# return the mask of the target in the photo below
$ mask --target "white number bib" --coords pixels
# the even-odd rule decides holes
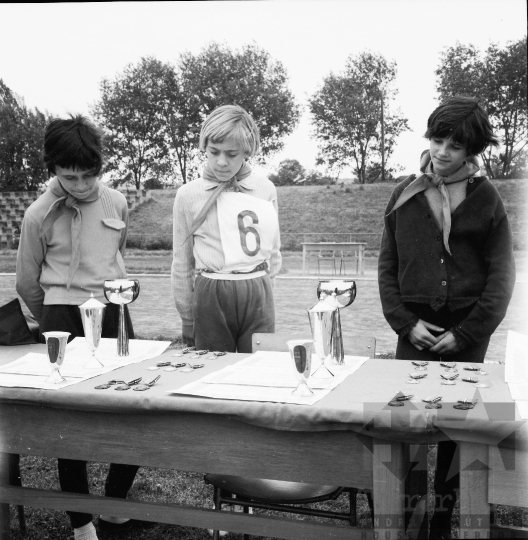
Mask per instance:
[[[272,202],[263,200],[243,193],[227,193],[223,192],[217,200],[218,220],[223,251],[225,256],[225,265],[221,272],[227,273],[235,271],[240,272],[249,272],[261,263],[269,259],[278,231],[278,217]]]

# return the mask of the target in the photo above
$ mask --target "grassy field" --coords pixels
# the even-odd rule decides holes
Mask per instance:
[[[376,256],[383,227],[383,216],[386,205],[394,188],[394,184],[380,184],[358,185],[354,184],[345,187],[335,186],[290,186],[278,187],[279,217],[283,250],[301,250],[300,241],[312,241],[345,240],[349,234],[353,234],[353,240],[368,241],[368,251]],[[152,199],[139,207],[131,213],[130,237],[136,243],[142,234],[144,241],[165,238],[169,243],[172,235],[172,209],[176,190],[152,190]],[[503,200],[508,213],[517,249],[525,248],[528,235],[528,180],[499,180],[494,182]]]

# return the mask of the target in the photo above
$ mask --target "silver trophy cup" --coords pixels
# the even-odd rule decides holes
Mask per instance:
[[[331,363],[339,366],[344,364],[344,352],[340,313],[340,309],[349,306],[355,299],[357,291],[355,282],[351,280],[329,280],[319,282],[317,290],[317,295],[320,301],[327,302],[335,308],[334,322],[331,330],[330,349]]]
[[[46,340],[47,348],[47,353],[50,364],[51,362],[52,369],[51,373],[45,382],[54,384],[58,384],[65,381],[59,370],[64,360],[67,340],[70,335],[69,332],[52,331],[48,332],[42,332]]]
[[[103,367],[103,363],[97,358],[95,352],[99,345],[102,331],[102,327],[106,305],[100,302],[94,298],[92,292],[90,299],[79,307],[83,326],[86,343],[91,353],[91,358],[84,366],[85,368],[92,369]]]
[[[118,335],[117,342],[117,351],[119,356],[129,356],[129,340],[125,320],[125,311],[124,306],[132,302],[138,297],[140,291],[139,280],[117,279],[115,280],[105,280],[104,285],[104,294],[109,302],[120,306]]]
[[[313,373],[313,377],[318,378],[329,378],[335,376],[325,364],[331,363],[332,339],[335,332],[337,314],[338,310],[332,298],[328,299],[321,299],[318,303],[308,310],[308,315],[312,334],[314,342],[314,351],[320,363]]]
[[[312,361],[312,350],[313,340],[291,340],[287,342],[293,363],[294,373],[298,382],[297,388],[291,394],[302,397],[310,397],[314,394],[307,384],[307,379],[310,377]]]

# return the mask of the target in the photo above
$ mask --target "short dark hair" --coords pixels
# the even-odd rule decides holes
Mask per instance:
[[[55,174],[55,166],[83,170],[93,170],[96,176],[101,172],[103,164],[103,131],[82,115],[72,116],[68,119],[52,119],[46,127],[44,138],[44,163],[49,173]]]
[[[464,96],[455,96],[448,99],[433,111],[428,120],[425,138],[430,139],[435,137],[444,138],[451,138],[455,142],[465,147],[468,156],[481,154],[489,145],[498,146],[498,140],[494,134],[488,118],[488,114],[480,105],[478,99]]]

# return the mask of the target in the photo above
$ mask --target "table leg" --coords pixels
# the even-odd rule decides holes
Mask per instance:
[[[10,540],[10,509],[8,503],[2,503],[0,506],[0,540]],[[5,453],[0,453],[0,485],[9,485],[9,454]]]
[[[404,443],[399,443],[373,440],[373,486],[375,538],[404,538],[405,527],[404,522],[404,503],[405,499],[404,482],[405,473],[404,466]]]
[[[488,501],[488,478],[489,474],[488,457],[488,446],[484,444],[459,442],[460,454],[460,523],[459,538],[490,538],[490,505]]]

